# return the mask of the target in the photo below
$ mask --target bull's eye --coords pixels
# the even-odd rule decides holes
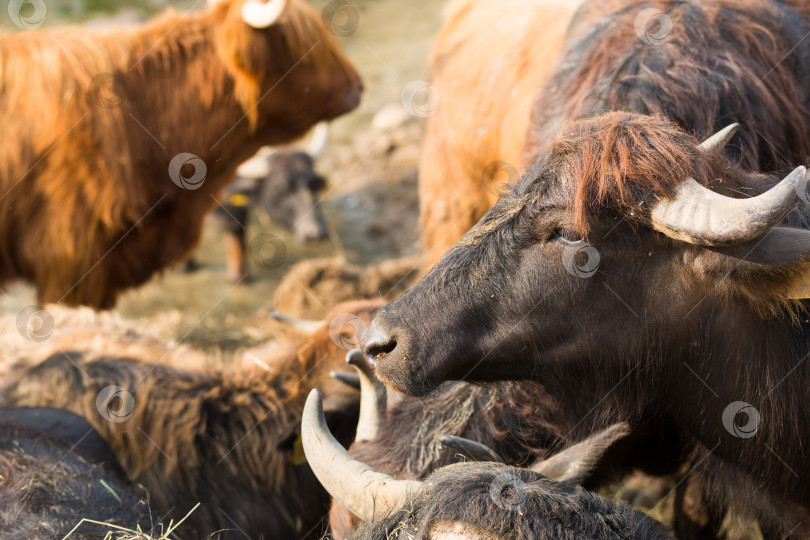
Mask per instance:
[[[565,242],[570,243],[574,243],[583,240],[582,235],[570,229],[564,228],[558,228],[555,232],[555,237]]]

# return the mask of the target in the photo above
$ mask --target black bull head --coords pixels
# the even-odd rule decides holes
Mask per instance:
[[[758,320],[797,309],[794,299],[808,296],[803,270],[810,253],[810,231],[778,225],[805,187],[805,171],[802,166],[756,197],[741,198],[722,195],[703,186],[714,178],[667,178],[667,170],[679,166],[663,140],[686,135],[659,118],[625,114],[616,121],[597,118],[574,124],[569,130],[589,133],[588,143],[607,138],[602,125],[613,122],[617,144],[592,158],[598,163],[610,163],[622,140],[632,155],[618,169],[648,170],[644,186],[619,181],[592,194],[600,202],[587,216],[587,230],[578,225],[574,199],[585,190],[576,165],[561,159],[563,144],[557,144],[416,286],[381,311],[366,333],[361,348],[380,380],[408,394],[423,395],[447,379],[483,380],[536,378],[548,384],[601,377],[603,373],[629,373],[642,359],[677,357],[679,366],[690,355],[706,354],[705,349],[689,348],[696,340],[711,341],[712,322],[719,312],[741,326],[756,328]],[[732,125],[695,148],[694,139],[679,148],[696,163],[713,160],[720,188],[746,189],[740,178],[751,179],[726,162],[720,153],[737,129]],[[667,182],[674,187],[669,194],[655,188]]]

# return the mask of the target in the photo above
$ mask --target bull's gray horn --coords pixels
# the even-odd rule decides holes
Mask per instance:
[[[290,316],[280,312],[271,312],[269,316],[278,321],[286,324],[306,334],[312,334],[323,327],[324,327],[325,323],[321,321],[308,320]]]
[[[630,426],[624,421],[613,425],[592,435],[580,442],[548,458],[536,463],[528,468],[554,480],[568,484],[575,485],[580,484],[591,472],[599,462],[610,446],[630,433]]]
[[[804,168],[800,166],[779,184],[761,195],[747,199],[735,199],[718,194],[704,187],[692,178],[687,179],[678,187],[672,200],[659,200],[652,209],[651,218],[653,228],[672,238],[698,245],[720,247],[740,244],[758,237],[778,222],[788,210],[804,181]],[[728,126],[702,142],[698,147],[704,152],[723,148],[735,134],[740,125],[735,123]]]
[[[288,0],[269,0],[265,2],[257,0],[249,0],[242,6],[242,17],[245,23],[254,28],[259,29],[267,28],[272,25],[279,19],[286,9],[288,4]]]
[[[705,152],[708,152],[717,149],[723,149],[730,141],[739,129],[739,123],[733,123],[714,134],[702,142],[698,147]]]
[[[313,130],[310,140],[307,146],[307,152],[316,162],[323,154],[327,145],[329,129],[329,124],[325,120],[317,124]]]
[[[324,416],[321,395],[318,390],[312,390],[307,399],[302,416],[302,438],[305,455],[312,470],[325,489],[339,502],[364,521],[389,515],[404,507],[408,500],[419,492],[421,485],[419,481],[397,480],[390,476],[376,471],[351,456],[334,437],[329,430]]]
[[[330,376],[342,383],[356,390],[361,390],[360,376],[356,373],[349,373],[349,372],[333,370],[334,371],[330,371]]]
[[[366,362],[360,349],[353,349],[346,354],[346,362],[356,368],[359,377],[361,396],[359,418],[355,440],[371,440],[376,439],[386,406],[386,391],[384,385],[376,381],[375,376]]]
[[[724,196],[707,189],[693,179],[688,179],[678,187],[672,200],[660,200],[651,211],[652,227],[672,238],[697,245],[718,247],[736,245],[758,238],[779,221],[789,209],[798,192],[805,188],[805,167],[799,166],[776,186],[756,197],[745,199],[737,199]]]
[[[441,435],[438,441],[443,445],[454,450],[467,458],[471,461],[503,463],[503,459],[492,449],[485,445],[465,438],[449,435]]]

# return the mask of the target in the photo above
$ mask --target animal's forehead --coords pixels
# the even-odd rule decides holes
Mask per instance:
[[[564,190],[556,177],[548,171],[544,171],[541,166],[535,166],[526,174],[510,193],[506,195],[491,208],[473,229],[460,239],[458,245],[463,246],[475,244],[513,222],[525,211],[530,210],[534,216],[537,210],[541,210],[553,208],[563,211],[566,207],[566,199],[564,195]]]
[[[513,192],[505,197],[486,213],[479,223],[459,240],[458,245],[463,246],[474,245],[479,243],[483,239],[490,236],[511,222],[525,209],[532,199],[531,193],[520,196]]]
[[[564,186],[559,176],[553,171],[543,166],[544,162],[540,161],[531,168],[521,179],[515,187],[510,195],[517,200],[524,201],[523,205],[529,204],[539,208],[548,207],[564,208],[572,197],[565,197],[566,189],[575,189],[576,186]]]

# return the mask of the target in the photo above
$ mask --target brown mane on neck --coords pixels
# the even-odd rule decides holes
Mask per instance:
[[[691,133],[704,136],[736,120],[742,127],[735,144],[727,150],[747,169],[784,172],[806,159],[810,152],[806,129],[810,114],[806,90],[800,83],[808,77],[805,66],[810,52],[802,39],[809,30],[807,20],[781,3],[761,0],[698,2],[642,2],[631,5],[615,0],[596,0],[583,7],[572,26],[563,60],[535,103],[525,151],[530,163],[547,152],[554,136],[554,127],[565,122],[617,110],[664,115]],[[636,34],[635,19],[641,9],[652,6],[660,9],[672,21],[672,33],[660,44],[647,43]]]

